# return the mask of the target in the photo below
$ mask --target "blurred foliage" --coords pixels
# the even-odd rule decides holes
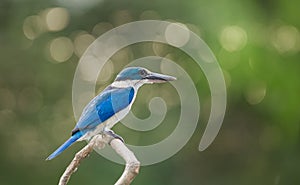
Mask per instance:
[[[257,0],[201,1],[193,0],[187,1],[155,0],[151,1],[125,0],[51,0],[47,1],[29,0],[0,0],[0,143],[1,147],[0,160],[0,185],[27,184],[55,184],[73,156],[85,143],[79,143],[73,146],[57,159],[49,162],[44,160],[55,148],[65,140],[75,124],[72,108],[71,97],[73,76],[80,57],[88,45],[101,34],[117,26],[128,22],[145,19],[154,19],[176,21],[183,23],[202,38],[211,48],[223,69],[226,80],[228,93],[228,108],[222,129],[213,144],[203,152],[198,152],[197,147],[208,119],[210,107],[210,96],[208,86],[204,76],[191,59],[177,49],[169,46],[150,43],[143,43],[122,50],[112,57],[113,64],[108,62],[98,82],[99,91],[112,81],[118,71],[132,60],[140,57],[154,54],[172,59],[180,65],[190,74],[196,85],[201,103],[201,117],[196,131],[187,145],[173,157],[161,163],[141,168],[141,173],[132,184],[223,184],[259,184],[290,185],[299,184],[300,158],[299,99],[300,85],[299,81],[300,73],[300,35],[299,31],[300,23],[300,1],[271,0]],[[129,130],[121,125],[116,126],[116,131],[132,144],[149,144],[160,140],[172,132],[180,108],[177,101],[173,102],[167,91],[160,92],[158,87],[146,87],[142,88],[133,110],[140,118],[149,116],[147,105],[151,97],[142,97],[150,90],[166,98],[167,105],[171,107],[168,117],[168,121],[154,130],[143,134]],[[112,184],[119,176],[123,169],[123,165],[118,165],[107,160],[94,152],[89,158],[83,162],[78,171],[71,179],[70,184]],[[164,88],[170,91],[175,90],[165,83]]]

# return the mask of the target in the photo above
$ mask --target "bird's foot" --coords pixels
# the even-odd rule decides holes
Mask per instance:
[[[107,128],[103,130],[104,133],[116,139],[118,139],[122,141],[124,143],[125,143],[123,138],[110,129],[107,129]]]

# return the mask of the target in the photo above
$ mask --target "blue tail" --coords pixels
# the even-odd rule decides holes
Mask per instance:
[[[60,154],[70,146],[82,136],[80,132],[78,132],[72,136],[63,144],[49,156],[46,160],[51,160],[56,157]]]

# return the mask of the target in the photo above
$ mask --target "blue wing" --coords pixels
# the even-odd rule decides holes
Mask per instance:
[[[98,125],[102,123],[111,117],[116,113],[127,107],[133,100],[135,91],[132,87],[124,88],[113,88],[109,86],[100,94],[93,99],[85,108],[76,126],[72,131],[72,136],[63,144],[49,156],[46,160],[50,160],[54,158],[60,154],[75,142],[81,137],[88,131],[95,129]]]
[[[72,131],[72,135],[80,131],[84,135],[88,131],[95,129],[98,125],[109,119],[111,117],[116,113],[127,107],[132,101],[135,93],[133,87],[123,88],[113,88],[109,85],[102,93],[97,96],[92,100],[90,102],[85,108],[76,126]]]

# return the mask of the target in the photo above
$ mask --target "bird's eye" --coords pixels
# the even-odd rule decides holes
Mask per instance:
[[[147,71],[145,70],[140,70],[139,72],[142,77],[143,75],[143,77],[147,75]]]

